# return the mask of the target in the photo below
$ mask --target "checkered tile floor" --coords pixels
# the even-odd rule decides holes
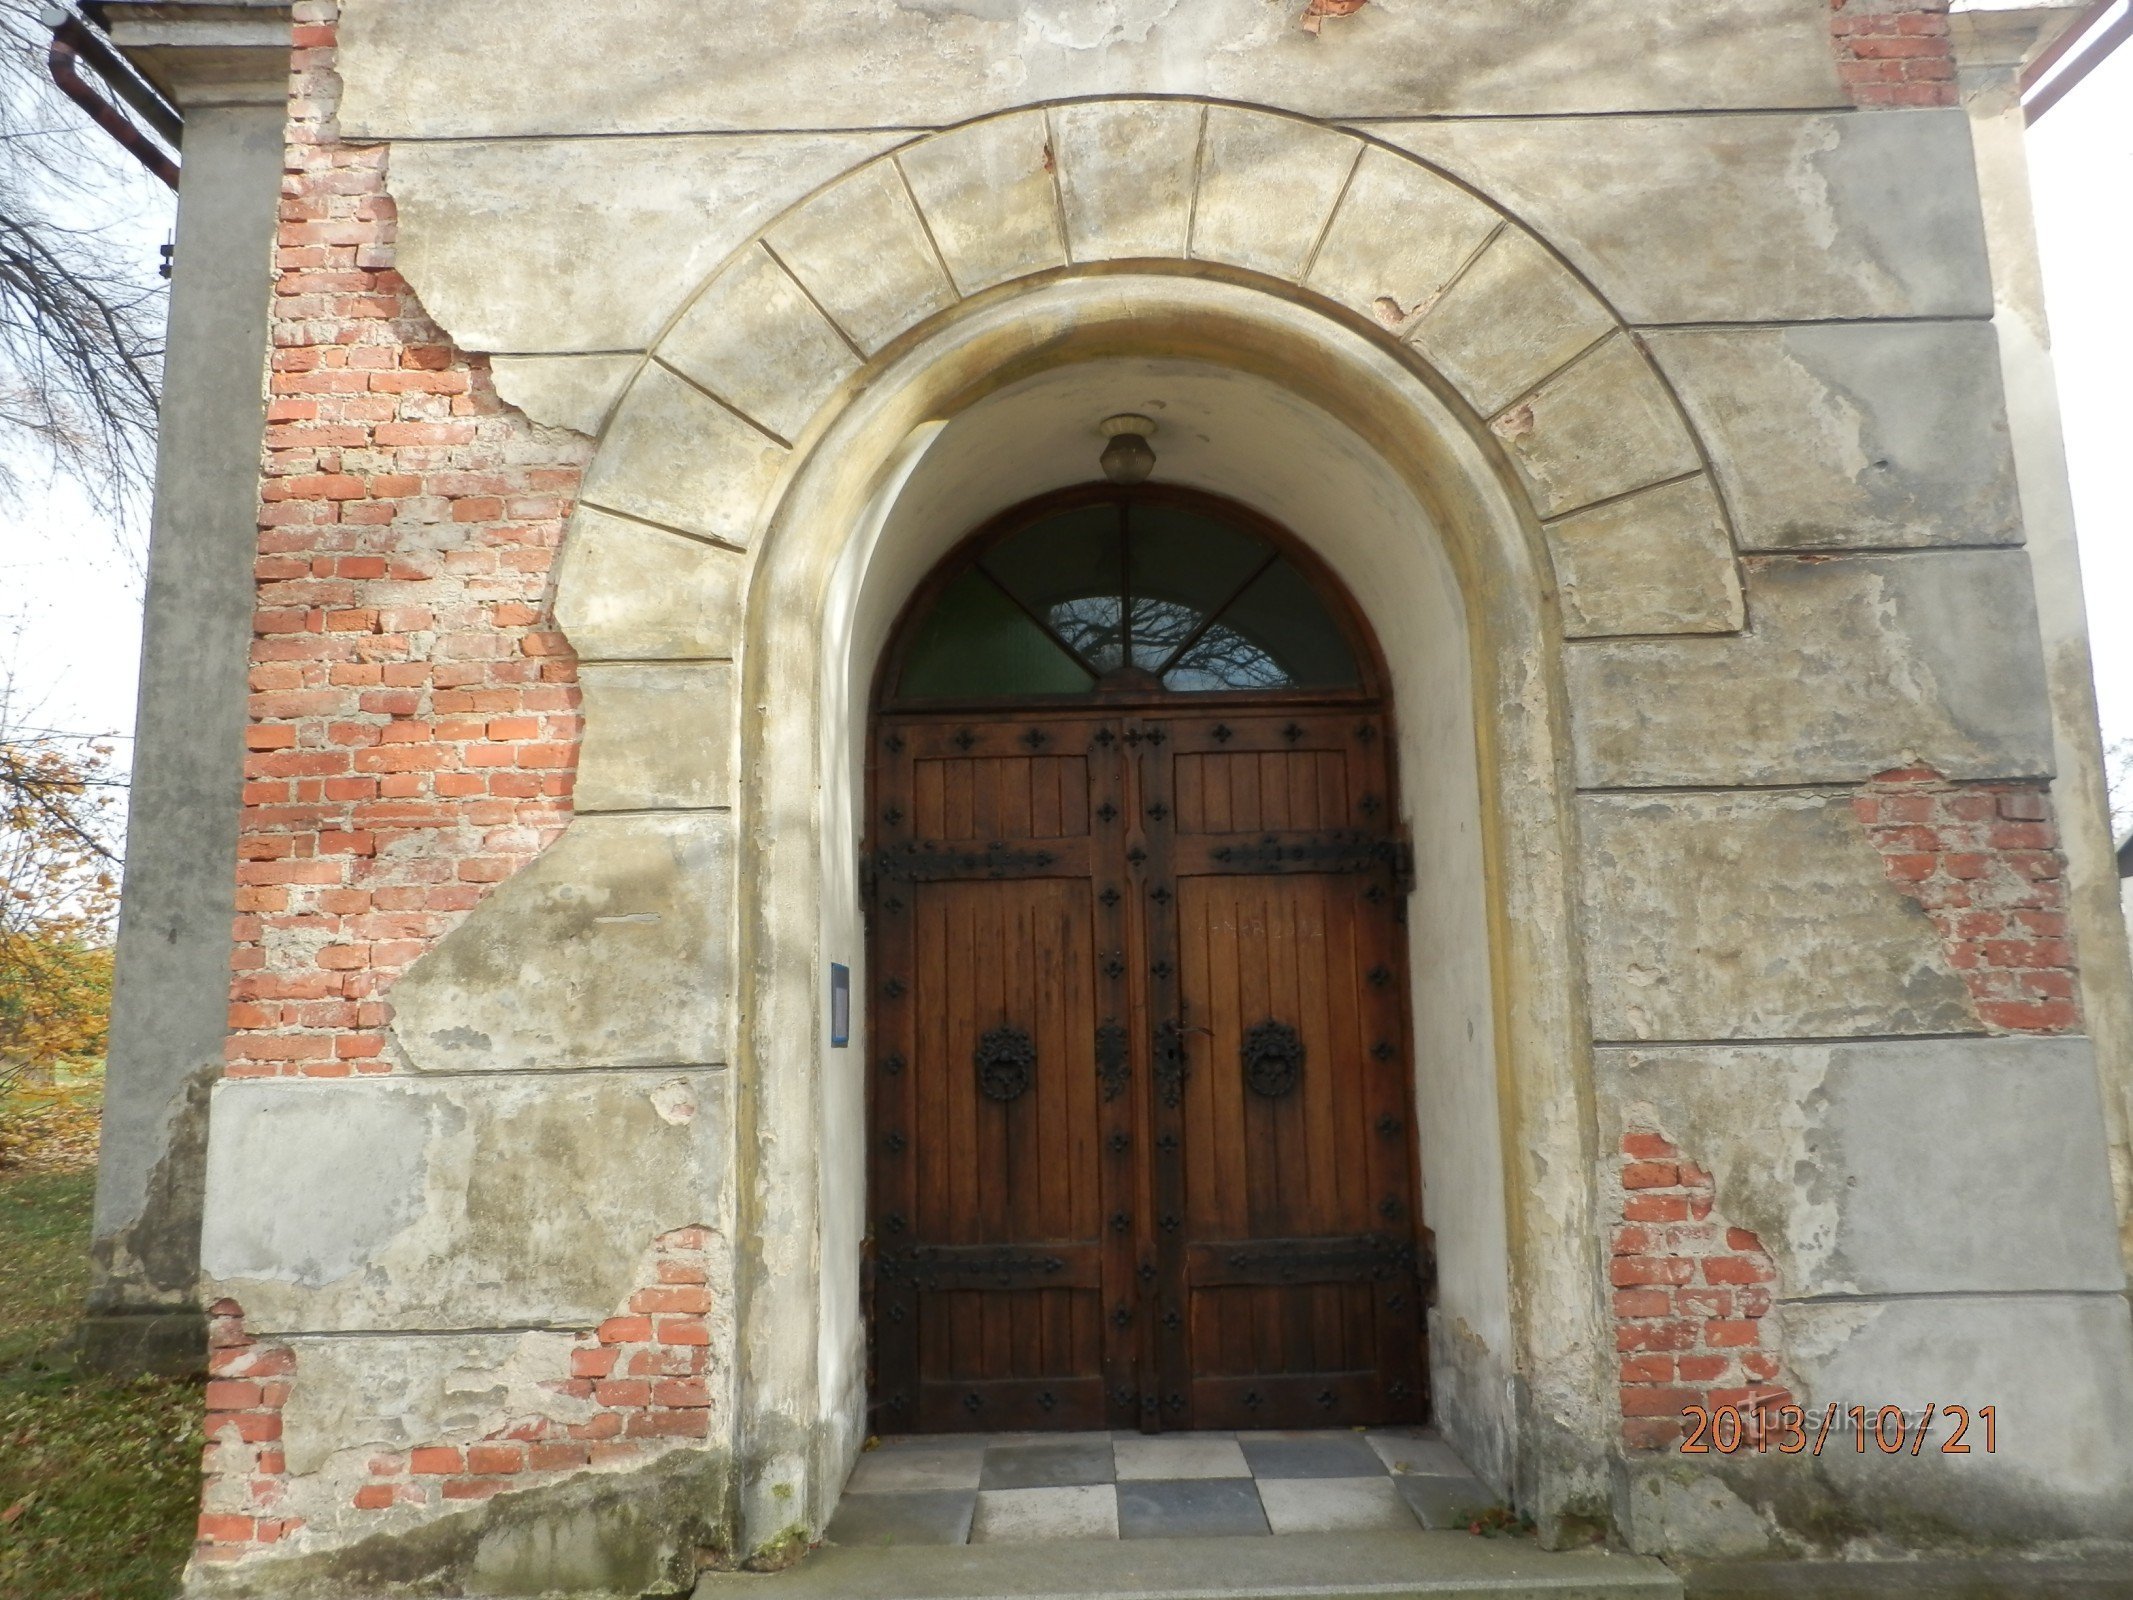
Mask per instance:
[[[841,1545],[892,1545],[1270,1534],[1458,1527],[1498,1500],[1431,1430],[1405,1428],[1364,1431],[1135,1434],[938,1435],[887,1439],[861,1456],[825,1536]]]

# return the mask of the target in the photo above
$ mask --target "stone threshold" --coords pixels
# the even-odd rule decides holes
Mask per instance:
[[[1080,1540],[1001,1545],[823,1546],[786,1572],[769,1575],[710,1573],[694,1590],[694,1600],[1032,1600],[1451,1600],[1459,1597],[1494,1600],[1683,1600],[1682,1581],[1656,1560],[1597,1551],[1544,1553],[1529,1539],[1418,1531],[1293,1534],[1271,1539],[1207,1538]]]

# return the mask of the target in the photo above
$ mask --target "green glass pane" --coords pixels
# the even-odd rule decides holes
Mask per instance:
[[[905,658],[898,693],[905,698],[949,698],[1036,694],[1082,694],[1093,689],[1093,678],[981,572],[972,569],[950,584],[923,622]]]
[[[1286,560],[1279,560],[1248,587],[1164,677],[1165,687],[1182,691],[1246,690],[1287,687],[1340,689],[1358,684],[1358,669],[1342,631],[1309,581]]]
[[[981,564],[1033,612],[1047,620],[1063,640],[1101,673],[1115,669],[1123,661],[1121,570],[1116,504],[1103,503],[1058,513],[1006,537],[986,552]]]
[[[1265,540],[1230,523],[1176,507],[1135,504],[1129,512],[1128,539],[1134,665],[1158,671],[1211,610],[1223,603],[1272,552]]]

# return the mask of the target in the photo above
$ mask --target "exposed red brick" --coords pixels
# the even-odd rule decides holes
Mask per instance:
[[[1954,782],[1927,767],[1882,772],[1856,793],[1853,811],[1882,855],[1886,877],[1921,905],[1939,933],[1949,965],[1961,977],[1981,1025],[1997,1033],[2057,1033],[2080,1029],[2078,961],[2068,934],[2065,872],[2047,786],[2041,781]]]
[[[336,5],[299,0],[286,142],[272,340],[270,421],[262,460],[255,628],[228,1068],[234,1076],[386,1073],[390,986],[401,972],[557,835],[568,819],[579,732],[575,663],[547,611],[550,571],[590,447],[571,434],[536,429],[497,400],[486,360],[456,351],[394,269],[395,211],[385,189],[386,147],[344,144],[337,130]]]
[[[521,1415],[482,1438],[424,1444],[402,1457],[379,1457],[371,1463],[372,1481],[354,1490],[349,1504],[361,1511],[482,1499],[593,1464],[639,1459],[672,1441],[709,1437],[712,1399],[708,1377],[709,1326],[704,1314],[660,1316],[660,1332],[687,1321],[696,1335],[686,1349],[654,1344],[652,1319],[642,1316],[612,1318],[572,1349],[566,1371],[542,1385],[551,1393],[579,1404],[548,1414]],[[697,1283],[707,1278],[708,1231],[693,1227],[671,1231],[656,1241],[649,1276],[652,1284]],[[605,1376],[618,1363],[645,1377],[613,1381]]]
[[[1632,1128],[1622,1135],[1618,1176],[1621,1224],[1613,1231],[1611,1260],[1622,1435],[1626,1448],[1643,1451],[1668,1449],[1682,1438],[1684,1407],[1738,1404],[1745,1419],[1791,1398],[1774,1380],[1782,1367],[1765,1319],[1776,1270],[1758,1235],[1717,1217],[1713,1176],[1655,1130]]]
[[[656,1239],[644,1283],[632,1296],[684,1286],[696,1311],[612,1318],[570,1350],[567,1370],[543,1385],[569,1406],[515,1418],[480,1438],[431,1441],[368,1459],[366,1479],[349,1491],[349,1508],[364,1514],[482,1500],[519,1486],[596,1465],[640,1460],[682,1442],[710,1437],[712,1397],[709,1375],[708,1230],[692,1225]],[[296,1361],[288,1347],[261,1345],[245,1332],[241,1307],[222,1300],[211,1310],[207,1434],[196,1556],[213,1564],[234,1561],[275,1543],[304,1525],[279,1511],[290,1481],[278,1440]],[[619,1363],[637,1377],[607,1382],[604,1375]]]
[[[1951,105],[1958,103],[1954,50],[1948,20],[1949,0],[1831,0],[1831,35],[1839,79],[1855,105],[1869,109]]]
[[[278,1442],[296,1356],[288,1347],[260,1345],[245,1329],[242,1307],[232,1300],[217,1301],[209,1311],[210,1380],[206,1386],[201,1510],[197,1527],[196,1557],[209,1563],[234,1560],[273,1543],[302,1525],[277,1511],[286,1489],[287,1463]]]
[[[1300,19],[1300,27],[1307,33],[1315,37],[1320,35],[1325,20],[1349,16],[1362,9],[1368,0],[1308,0]]]

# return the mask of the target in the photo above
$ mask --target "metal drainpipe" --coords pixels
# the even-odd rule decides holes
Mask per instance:
[[[47,56],[49,72],[56,86],[90,116],[110,137],[173,191],[179,187],[179,166],[118,108],[79,74],[79,63],[84,60],[172,147],[181,144],[183,118],[147,85],[101,34],[91,30],[75,13],[60,6],[46,6],[40,18],[54,35]]]
[[[2133,3],[2107,26],[2097,29],[2096,24],[2113,9],[2118,0],[2097,0],[2047,49],[2024,69],[2019,80],[2024,98],[2025,123],[2034,123],[2133,35]],[[2079,47],[2073,59],[2044,82],[2053,67]]]

